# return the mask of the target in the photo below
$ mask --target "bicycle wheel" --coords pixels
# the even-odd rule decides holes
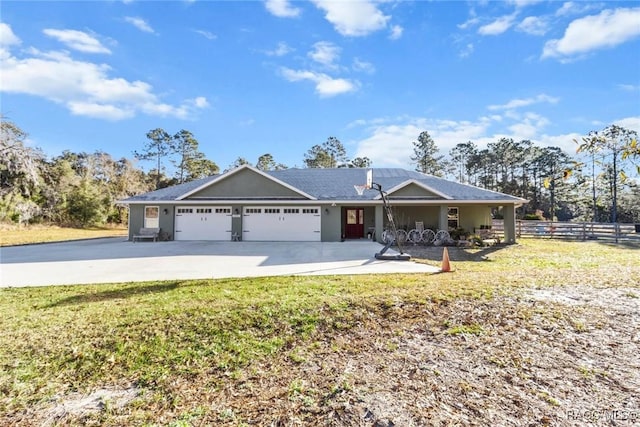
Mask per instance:
[[[386,243],[393,242],[395,239],[395,237],[392,231],[390,230],[383,230],[382,235],[382,239],[384,243]]]
[[[450,236],[448,231],[444,230],[440,230],[436,233],[435,234],[435,240],[438,240],[444,242],[450,240]]]
[[[422,240],[422,233],[420,230],[416,229],[412,229],[408,234],[408,240],[414,244],[414,245],[420,243]]]
[[[407,233],[405,230],[399,229],[401,230],[397,230],[396,238],[396,242],[398,242],[401,244],[407,241],[408,234]]]
[[[422,233],[422,240],[426,245],[432,244],[435,239],[435,233],[430,229],[425,229]]]

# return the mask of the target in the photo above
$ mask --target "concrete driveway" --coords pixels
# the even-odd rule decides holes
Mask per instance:
[[[6,247],[0,249],[0,287],[14,287],[164,280],[273,276],[282,275],[337,275],[391,273],[433,273],[439,271],[436,267],[405,261],[382,261],[374,259],[374,254],[380,251],[382,245],[368,240],[337,242],[219,242],[192,241],[188,242],[145,242],[133,243],[119,237],[68,242]]]

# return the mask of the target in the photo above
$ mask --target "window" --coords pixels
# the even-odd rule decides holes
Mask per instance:
[[[283,211],[286,214],[299,214],[299,209],[295,208],[284,208]]]
[[[145,206],[144,227],[147,228],[159,228],[159,206]]]
[[[196,213],[212,213],[212,209],[210,208],[197,208],[196,211]]]
[[[193,209],[191,208],[178,208],[177,211],[178,214],[189,214],[193,213]]]
[[[280,209],[278,208],[265,208],[264,212],[267,213],[275,214],[279,214],[280,213]]]
[[[260,208],[246,208],[245,211],[246,214],[258,214],[262,213],[262,209]]]
[[[459,215],[458,208],[456,207],[449,207],[448,210],[448,228],[452,229],[456,229],[459,228]]]
[[[306,208],[302,210],[303,212],[303,214],[318,214],[318,211],[320,211],[316,208]]]
[[[215,211],[215,213],[220,214],[230,214],[231,212],[231,208],[216,208]]]
[[[346,211],[347,215],[347,224],[352,225],[356,225],[356,224],[360,225],[364,223],[364,210],[362,209],[349,209]]]

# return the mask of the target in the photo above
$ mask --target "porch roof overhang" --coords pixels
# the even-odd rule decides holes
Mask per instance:
[[[452,199],[452,197],[425,184],[414,179],[410,179],[403,182],[387,190],[386,191],[388,198],[392,197],[393,193],[397,191],[410,185],[415,185],[423,189],[428,192],[432,193],[444,199],[448,200]],[[382,198],[379,193],[374,199],[380,199]]]

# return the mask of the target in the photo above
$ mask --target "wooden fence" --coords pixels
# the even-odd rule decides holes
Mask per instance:
[[[557,239],[592,240],[600,239],[603,240],[636,240],[640,241],[640,224],[623,224],[583,222],[570,222],[523,220],[516,220],[516,237],[548,238]],[[504,225],[503,220],[493,220],[492,228],[495,233],[504,235]]]

